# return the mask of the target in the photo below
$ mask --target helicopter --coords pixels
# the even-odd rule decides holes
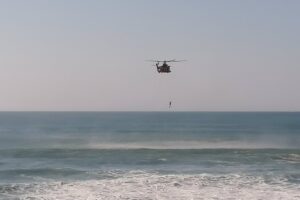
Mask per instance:
[[[146,60],[152,62],[156,62],[156,64],[152,66],[156,66],[157,68],[157,72],[160,73],[169,73],[171,72],[170,68],[171,66],[166,63],[173,62],[178,62],[187,61],[185,60],[178,60],[172,59],[174,60],[166,60],[162,61],[156,60]],[[163,63],[162,65],[158,65],[161,63]]]

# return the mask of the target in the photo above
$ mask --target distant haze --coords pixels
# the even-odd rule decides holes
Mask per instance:
[[[258,1],[254,0],[205,1],[191,0],[187,1],[177,0],[154,1],[138,0],[97,0],[58,0],[44,1],[36,0],[20,1],[2,0],[0,4],[0,111],[7,111],[161,111],[168,110],[169,101],[172,101],[172,110],[185,111],[300,111],[300,105],[300,36],[300,1],[294,0],[285,1],[273,0]],[[172,74],[158,74],[148,59],[186,59],[187,62],[173,63]]]

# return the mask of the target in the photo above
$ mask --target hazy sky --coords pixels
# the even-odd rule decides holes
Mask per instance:
[[[66,110],[70,111],[81,110],[117,111],[168,110],[168,101],[173,100],[173,110],[204,111],[300,111],[300,1],[296,0],[238,0],[234,1],[212,0],[203,1],[197,0],[50,0],[0,0],[0,110]],[[175,63],[171,74],[158,74],[153,66],[145,59],[174,59],[188,59],[185,63]]]

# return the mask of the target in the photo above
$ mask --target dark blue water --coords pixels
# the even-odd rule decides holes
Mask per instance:
[[[0,149],[15,148],[23,148],[56,147],[60,148],[97,147],[115,145],[112,147],[121,147],[135,145],[142,147],[157,147],[166,148],[165,143],[170,143],[170,148],[188,148],[192,146],[194,148],[200,148],[204,147],[208,148],[229,147],[227,148],[249,147],[298,148],[300,145],[300,113],[225,113],[159,112],[83,112],[51,112],[40,112],[32,113],[28,112],[18,113],[2,113],[0,115]]]
[[[77,194],[76,199],[85,199],[86,187],[92,195],[90,199],[123,199],[118,197],[111,196],[112,188],[119,188],[121,196],[131,199],[146,197],[153,199],[165,199],[157,188],[161,187],[171,191],[168,199],[176,199],[175,190],[185,195],[177,199],[187,199],[189,194],[193,194],[193,198],[197,199],[198,195],[205,194],[208,199],[213,197],[210,189],[229,188],[223,191],[235,190],[244,192],[238,196],[232,196],[231,192],[225,193],[216,198],[224,197],[240,199],[278,199],[282,198],[295,199],[300,198],[300,119],[300,113],[275,113],[253,112],[249,113],[211,112],[0,112],[0,199],[24,199],[28,198],[39,199],[68,199],[75,195],[71,188],[75,187],[82,192]],[[132,192],[135,187],[145,191],[145,196],[139,196],[137,192]],[[262,187],[261,192],[252,193]],[[188,187],[194,188],[189,192]],[[128,188],[123,191],[120,188]],[[265,195],[269,193],[275,196]],[[198,185],[207,185],[202,187]]]

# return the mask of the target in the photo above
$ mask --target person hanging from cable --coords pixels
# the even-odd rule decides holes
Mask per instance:
[[[170,100],[169,105],[169,110],[172,106],[172,102]]]

